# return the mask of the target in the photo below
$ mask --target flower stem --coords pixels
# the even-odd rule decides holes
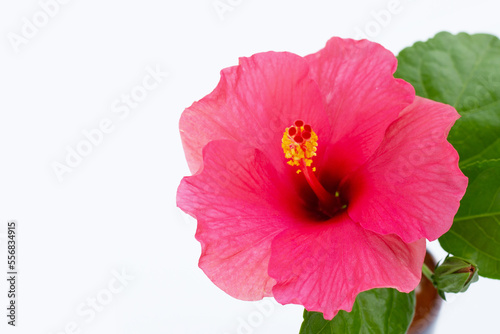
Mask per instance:
[[[429,267],[424,263],[423,262],[422,271],[423,275],[431,282],[433,282],[433,273]]]

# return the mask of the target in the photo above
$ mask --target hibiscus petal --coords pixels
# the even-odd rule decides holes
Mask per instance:
[[[248,143],[266,153],[275,163],[275,168],[285,168],[285,160],[281,146],[281,140],[286,127],[292,125],[295,120],[301,119],[313,126],[314,130],[321,137],[324,131],[330,131],[327,116],[324,111],[323,101],[316,83],[308,77],[309,67],[304,58],[285,52],[267,52],[240,59],[241,65],[221,70],[221,80],[213,92],[184,111],[180,121],[180,129],[185,153],[191,172],[195,173],[201,165],[202,157],[202,149],[210,140],[229,139]]]
[[[393,54],[378,44],[365,40],[357,41],[349,39],[333,38],[328,41],[325,48],[316,53],[305,57],[310,65],[310,75],[317,82],[326,101],[326,109],[333,127],[328,152],[322,160],[322,167],[318,165],[320,173],[328,173],[328,177],[338,180],[342,176],[356,169],[369,158],[382,141],[385,132],[390,123],[395,120],[400,112],[413,101],[415,95],[413,87],[408,83],[400,79],[396,79],[392,76],[397,67],[397,61]]]
[[[266,158],[260,151],[236,142],[226,140],[210,142],[203,151],[204,167],[198,174],[183,179],[178,190],[177,205],[184,211],[198,219],[196,238],[201,242],[202,250],[199,266],[217,286],[235,298],[246,300],[258,300],[272,295],[271,289],[275,282],[267,273],[272,239],[290,223],[289,212],[292,216],[294,211],[284,208],[294,202],[289,197],[292,192],[286,184],[280,184],[278,175]]]
[[[383,142],[368,162],[345,181],[349,199],[348,211],[351,218],[366,228],[381,234],[396,234],[408,243],[424,237],[430,240],[435,240],[447,231],[451,226],[467,185],[467,179],[458,167],[458,154],[446,138],[451,127],[459,116],[454,107],[418,97],[414,103],[403,111],[400,116],[389,128]]]
[[[303,305],[308,311],[318,311],[324,314],[325,319],[332,319],[339,310],[351,311],[357,294],[368,289],[383,287],[391,287],[403,292],[410,292],[418,285],[421,275],[421,268],[425,254],[425,238],[409,245],[394,235],[380,235],[365,229],[350,219],[345,212],[327,222],[288,229],[274,238],[269,266],[269,275],[278,281],[273,289],[274,298],[282,304],[291,303]]]

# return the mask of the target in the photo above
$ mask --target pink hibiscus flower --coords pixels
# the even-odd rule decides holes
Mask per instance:
[[[194,175],[183,179],[178,189],[177,205],[198,220],[196,237],[203,246],[199,266],[218,287],[237,299],[258,300],[271,295],[279,302],[301,304],[308,310],[322,312],[327,320],[333,318],[339,310],[351,311],[357,293],[373,288],[390,287],[409,293],[418,285],[426,248],[425,239],[435,240],[450,228],[467,184],[467,179],[458,168],[458,154],[446,139],[449,130],[459,116],[453,107],[415,96],[413,87],[405,81],[392,77],[398,63],[391,53],[376,43],[332,38],[320,52],[304,57],[285,52],[268,52],[241,59],[239,65],[222,70],[220,82],[214,91],[184,111],[180,121],[180,130],[189,168]]]

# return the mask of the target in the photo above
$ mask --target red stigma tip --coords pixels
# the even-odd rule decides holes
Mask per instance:
[[[312,133],[308,132],[305,131],[301,134],[304,140],[307,140],[311,138],[311,134]]]
[[[295,127],[291,127],[290,129],[289,127],[288,133],[290,137],[292,137],[297,133],[297,129]]]
[[[312,130],[311,126],[307,124],[304,125],[304,130],[305,132],[309,132],[309,134]]]
[[[296,120],[294,124],[296,126],[300,128],[300,127],[304,125],[304,122],[301,120]]]
[[[300,135],[298,135],[294,137],[294,141],[299,144],[303,143],[304,140],[302,136]]]

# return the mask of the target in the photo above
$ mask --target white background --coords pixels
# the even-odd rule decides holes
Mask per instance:
[[[498,1],[425,1],[399,0],[398,13],[376,18],[377,14],[389,6],[390,1],[250,0],[221,0],[233,4],[230,11],[218,16],[213,0],[171,1],[73,0],[63,4],[48,22],[16,49],[7,36],[20,35],[27,19],[44,23],[39,2],[34,0],[1,1],[0,6],[0,227],[4,238],[7,220],[16,219],[19,224],[19,295],[18,326],[14,329],[6,325],[5,311],[7,286],[5,279],[0,280],[0,333],[174,333],[235,334],[242,322],[261,320],[257,325],[239,333],[299,333],[303,308],[294,305],[278,306],[263,315],[257,304],[235,300],[216,288],[197,266],[200,247],[194,236],[196,223],[176,209],[175,195],[180,179],[188,173],[178,133],[178,121],[183,109],[210,92],[217,85],[220,69],[236,64],[238,57],[269,50],[285,50],[304,55],[318,51],[331,36],[359,37],[359,30],[397,54],[402,48],[431,37],[439,31],[500,34]],[[443,306],[436,333],[496,333],[499,325],[500,282],[482,279],[468,291]],[[54,162],[64,163],[69,147],[75,149],[85,138],[82,132],[97,128],[104,118],[113,121],[113,129],[82,161],[59,181],[53,169]],[[126,116],[112,112],[122,95],[140,89],[147,67],[170,73]],[[112,277],[123,270],[133,277],[117,294],[110,293],[108,285],[120,286]],[[106,305],[90,319],[88,301],[97,297]],[[3,238],[0,255],[1,268],[5,268],[5,242]],[[440,258],[439,245],[432,245]]]

